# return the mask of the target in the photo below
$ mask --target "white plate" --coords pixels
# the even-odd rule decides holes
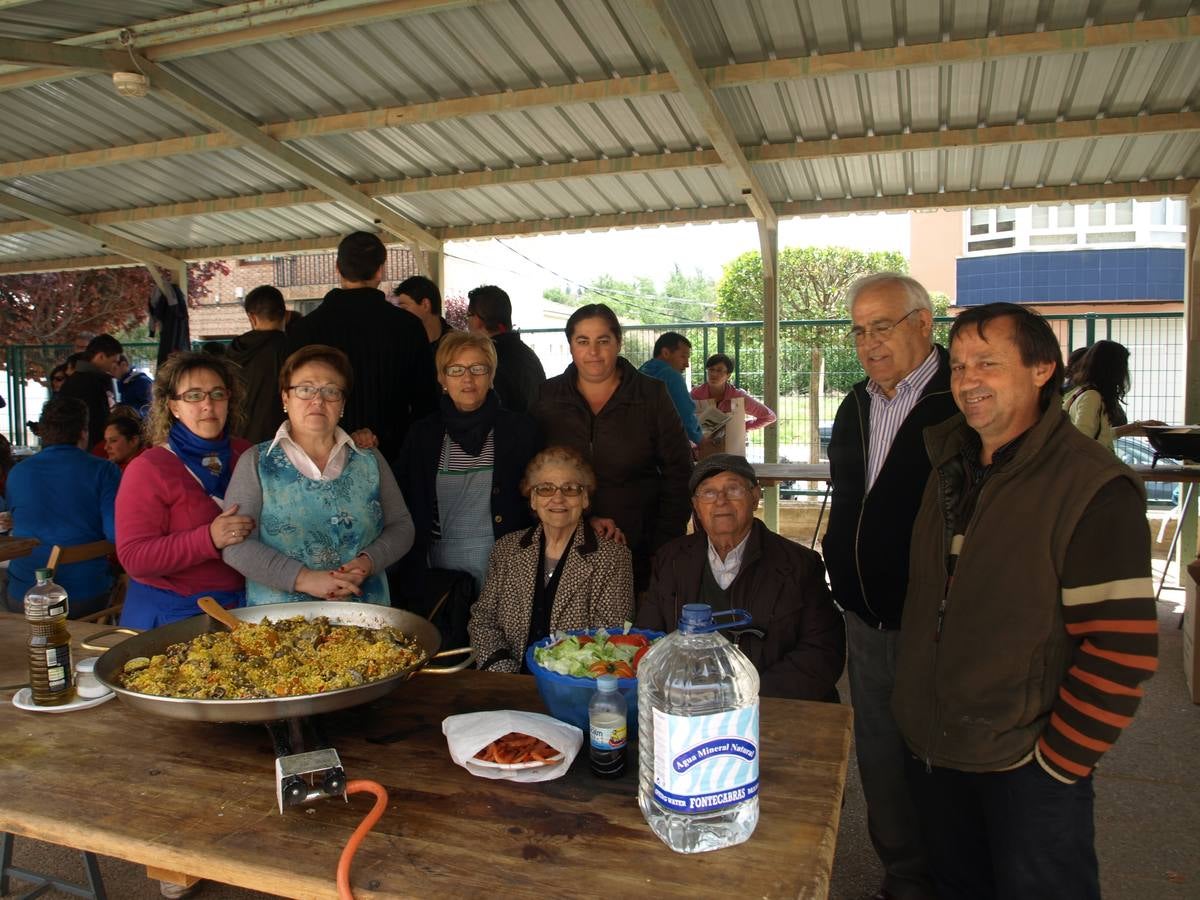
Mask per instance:
[[[115,692],[109,691],[100,697],[92,698],[77,698],[69,703],[55,706],[40,706],[33,703],[30,688],[26,687],[17,691],[12,700],[13,705],[20,709],[40,713],[63,713],[91,708],[107,702],[115,696]]]
[[[512,770],[543,767],[555,765],[563,760],[564,756],[560,751],[559,755],[543,761],[536,760],[518,763],[503,764],[490,760],[484,760],[474,757],[469,758],[469,762],[480,767],[508,770]]]

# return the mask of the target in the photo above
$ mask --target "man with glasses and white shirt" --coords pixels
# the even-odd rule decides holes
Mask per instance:
[[[755,665],[761,679],[761,695],[797,699],[837,701],[836,685],[846,659],[844,626],[830,597],[821,560],[815,552],[773,533],[753,515],[762,495],[752,466],[741,456],[721,452],[699,462],[689,480],[693,509],[703,530],[675,539],[656,551],[649,593],[637,612],[637,626],[670,632],[677,627],[683,604],[702,602],[717,610],[740,608],[751,612],[752,624],[726,633]]]
[[[921,431],[958,413],[949,389],[948,352],[932,342],[932,305],[925,287],[907,275],[885,272],[859,278],[847,290],[847,304],[853,324],[848,336],[868,377],[854,385],[837,410],[829,447],[832,490],[830,517],[822,547],[834,598],[845,612],[851,698],[855,713],[855,747],[868,813],[868,830],[885,872],[876,900],[933,897],[933,892],[904,775],[905,745],[889,709],[895,676],[895,654],[907,584],[911,529],[930,470]]]

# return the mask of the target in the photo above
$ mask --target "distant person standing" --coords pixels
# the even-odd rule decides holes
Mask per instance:
[[[527,412],[537,398],[546,377],[541,361],[513,329],[511,300],[505,291],[495,285],[483,285],[468,292],[468,312],[470,329],[490,336],[495,346],[498,362],[493,386],[500,399],[501,405],[513,411]]]
[[[338,348],[349,356],[357,388],[346,400],[343,427],[367,448],[377,445],[389,463],[397,457],[411,422],[436,410],[439,394],[432,354],[426,334],[418,319],[389,303],[379,287],[387,261],[387,249],[376,234],[356,231],[340,241],[336,262],[341,287],[330,291],[316,309],[290,326],[287,332],[290,352],[317,342]]]
[[[92,447],[103,441],[105,424],[115,397],[114,379],[123,350],[121,343],[111,335],[101,334],[91,339],[83,353],[83,358],[76,363],[75,370],[64,383],[57,396],[72,397],[82,400],[88,408],[88,447]]]
[[[1113,449],[1114,438],[1137,432],[1145,425],[1160,426],[1166,424],[1157,420],[1143,420],[1130,423],[1121,404],[1130,388],[1129,351],[1123,344],[1108,340],[1100,340],[1091,345],[1068,374],[1073,383],[1063,396],[1062,405],[1072,423],[1077,429],[1109,450]]]
[[[676,332],[666,332],[659,336],[654,346],[652,358],[639,368],[640,372],[664,382],[682,423],[687,437],[693,445],[700,445],[702,438],[702,432],[697,418],[695,406],[688,389],[683,373],[689,370],[691,343],[685,336]]]
[[[157,329],[159,336],[159,345],[157,359],[158,365],[162,365],[173,352],[191,350],[187,300],[181,288],[174,283],[174,274],[168,270],[162,270],[163,279],[168,291],[164,294],[156,285],[151,292],[149,302],[149,335],[154,338]]]
[[[244,307],[251,329],[231,341],[226,357],[238,366],[245,391],[244,398],[245,425],[241,436],[254,444],[273,438],[284,417],[278,378],[287,354],[288,341],[284,331],[286,308],[282,293],[272,285],[259,285],[245,296]]]
[[[698,401],[711,400],[721,412],[730,413],[732,409],[732,401],[740,397],[743,401],[746,418],[745,428],[747,432],[765,427],[775,422],[777,418],[775,412],[743,390],[730,383],[734,370],[733,360],[725,354],[717,353],[709,357],[705,364],[706,370],[706,380],[691,391],[692,399]]]
[[[139,416],[143,417],[147,414],[152,397],[152,379],[144,372],[133,368],[128,356],[122,352],[119,358],[114,375],[119,402],[136,410]]]
[[[442,338],[454,330],[442,314],[443,307],[441,294],[436,284],[426,276],[416,275],[405,279],[395,286],[393,293],[395,305],[418,318],[425,330],[434,355]]]

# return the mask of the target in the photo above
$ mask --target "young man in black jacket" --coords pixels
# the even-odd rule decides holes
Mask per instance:
[[[396,460],[410,423],[436,410],[440,390],[435,375],[432,353],[423,327],[415,317],[388,302],[378,285],[382,281],[388,253],[378,235],[357,231],[344,238],[338,247],[336,264],[341,286],[327,293],[321,305],[288,329],[289,353],[309,344],[329,344],[347,353],[355,373],[354,388],[347,397],[342,428],[356,435],[360,446],[377,446],[389,462]]]
[[[228,358],[240,367],[243,383],[245,420],[240,436],[254,444],[273,438],[284,417],[278,380],[283,363],[287,356],[287,337],[284,330],[286,307],[282,293],[272,285],[259,285],[246,295],[243,306],[252,329],[232,340],[227,353]]]
[[[504,290],[494,285],[482,285],[468,292],[468,320],[471,330],[484,333],[491,337],[496,350],[498,361],[493,387],[505,408],[519,412],[526,412],[533,405],[546,378],[541,361],[531,348],[522,341],[518,333],[513,330],[511,300]]]
[[[933,898],[933,892],[904,773],[906,747],[889,709],[895,677],[895,655],[908,576],[910,532],[930,470],[921,431],[958,413],[949,389],[949,369],[946,351],[932,342],[932,306],[927,291],[914,279],[895,273],[880,273],[859,279],[848,288],[847,303],[853,324],[849,337],[869,378],[854,385],[836,413],[829,450],[833,496],[823,552],[835,601],[845,610],[849,681],[854,709],[856,753],[867,806],[869,834],[886,871],[877,898]]]
[[[75,371],[67,378],[57,396],[74,397],[81,400],[87,405],[89,418],[88,449],[103,441],[106,421],[115,396],[113,380],[123,348],[120,342],[109,334],[102,334],[91,338],[82,354],[83,358],[76,363]]]

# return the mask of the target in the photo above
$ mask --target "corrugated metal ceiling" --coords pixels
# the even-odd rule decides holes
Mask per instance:
[[[430,230],[472,225],[527,231],[540,221],[728,207],[729,217],[746,216],[738,180],[709,152],[714,144],[682,93],[660,91],[665,64],[631,8],[638,0],[454,0],[424,13],[383,18],[367,0],[262,0],[238,5],[260,16],[241,23],[230,18],[233,4],[160,0],[111,0],[86,4],[38,0],[0,11],[0,37],[114,49],[116,28],[133,27],[138,49],[257,126],[301,122],[286,144],[330,172],[364,186],[376,202]],[[937,202],[922,195],[1087,184],[1163,182],[1200,177],[1200,16],[1191,0],[1035,0],[801,2],[794,0],[672,0],[669,6],[692,54],[713,85],[717,105],[748,156],[767,145],[777,155],[751,164],[756,177],[784,214],[803,213],[805,202],[914,196],[914,206]],[[152,247],[185,255],[191,247],[305,240],[368,225],[368,213],[306,195],[300,205],[255,204],[254,197],[307,187],[261,149],[180,147],[215,129],[202,117],[155,93],[137,101],[117,96],[107,74],[38,72],[38,81],[23,85],[20,66],[0,68],[0,118],[20,126],[0,132],[0,175],[11,194],[61,214],[103,214],[100,226]],[[19,232],[19,216],[5,212],[0,263],[100,253],[95,242],[43,229]],[[447,117],[429,104],[495,95],[523,98],[533,89],[596,84],[585,102],[499,106]],[[895,148],[889,138],[1011,126],[1041,126],[1008,142]],[[384,127],[332,127],[325,117],[415,105],[414,122],[402,110]],[[1118,119],[1116,134],[1058,134],[1058,123]],[[900,67],[879,66],[873,52],[915,46],[919,56]],[[429,190],[406,191],[403,180],[467,173],[470,186],[437,181]],[[1093,39],[1099,26],[1138,23],[1144,30],[1130,40]],[[325,28],[314,16],[361,9],[365,25],[343,18]],[[783,74],[736,67],[801,60]],[[214,200],[213,208],[180,215],[172,204]],[[1057,47],[1045,36],[1071,29],[1073,46]],[[805,74],[835,54],[847,54],[843,65]],[[982,40],[1015,36],[1000,54]],[[803,144],[812,141],[831,142],[813,159]],[[850,155],[836,141],[867,140]],[[296,37],[268,30],[283,21]],[[553,178],[529,177],[553,164]],[[1017,41],[1040,42],[1027,53]],[[574,165],[600,161],[600,171]]]

